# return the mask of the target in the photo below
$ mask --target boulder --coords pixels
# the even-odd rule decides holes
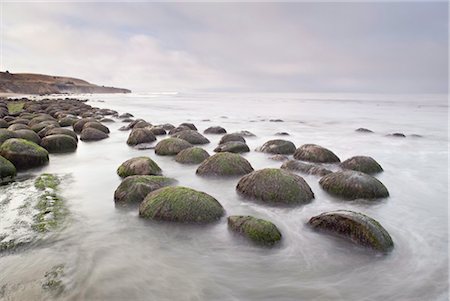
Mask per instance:
[[[186,127],[192,130],[198,131],[197,130],[196,126],[192,123],[182,123],[178,126],[182,127]]]
[[[235,134],[239,135],[243,137],[255,137],[256,135],[249,131],[245,130],[242,131],[240,131],[233,134]]]
[[[43,129],[49,126],[58,127],[60,127],[58,122],[54,120],[47,120],[49,121],[44,121],[34,125],[29,128],[37,133]]]
[[[275,161],[285,161],[289,160],[289,157],[285,155],[275,155],[268,158]]]
[[[192,130],[189,127],[185,126],[178,126],[178,127],[170,129],[169,131],[169,135],[172,135],[182,131],[188,130]]]
[[[27,125],[19,123],[15,123],[17,124],[11,124],[8,128],[8,130],[12,131],[21,130],[23,129],[30,130],[30,129]]]
[[[172,137],[179,138],[185,140],[193,145],[206,144],[210,142],[208,139],[201,134],[195,130],[183,130],[172,135]]]
[[[81,133],[85,124],[89,122],[96,122],[98,121],[94,118],[90,117],[86,118],[83,118],[77,121],[73,124],[73,130],[77,133]]]
[[[166,131],[165,129],[161,127],[154,126],[150,128],[150,130],[155,136],[162,135],[166,135]]]
[[[244,143],[246,143],[245,139],[239,134],[233,133],[231,134],[227,134],[222,137],[219,143],[219,145],[227,142],[234,141],[238,141]]]
[[[340,167],[344,169],[348,169],[363,172],[369,174],[375,174],[383,171],[383,170],[379,163],[372,158],[373,157],[365,156],[355,156],[343,161],[340,165]]]
[[[52,128],[54,129],[50,129],[46,132],[44,137],[47,136],[59,134],[67,135],[72,137],[73,138],[77,141],[78,141],[78,137],[75,132],[69,129],[61,128]]]
[[[291,142],[286,140],[276,139],[268,141],[261,146],[258,150],[259,151],[267,153],[276,154],[282,154],[286,155],[293,154],[296,150],[296,149],[295,145]]]
[[[311,218],[308,223],[313,229],[341,237],[361,246],[369,248],[379,252],[386,253],[392,250],[394,246],[392,239],[388,232],[375,220],[361,213],[344,210],[338,210],[336,211],[326,212]]]
[[[176,155],[181,151],[188,148],[192,147],[192,144],[191,144],[185,140],[177,138],[169,138],[162,140],[156,145],[155,149],[155,153],[158,155]]]
[[[250,152],[250,150],[246,143],[245,143],[238,141],[231,141],[221,144],[214,149],[214,152],[224,152],[237,153],[241,153]]]
[[[297,160],[290,160],[286,162],[281,166],[282,169],[286,169],[291,171],[295,171],[307,174],[322,176],[323,176],[333,172],[323,167],[318,165],[305,163]]]
[[[48,152],[45,149],[34,143],[23,139],[15,138],[11,138],[4,142],[0,147],[0,155],[11,162],[18,169],[16,170],[21,170],[41,166],[47,164],[49,160]]]
[[[16,169],[14,165],[8,160],[2,156],[0,156],[0,185],[6,183],[11,182],[9,181],[13,180],[16,175]]]
[[[213,197],[205,193],[188,188],[178,186],[174,187],[168,186],[149,193],[140,206],[138,214],[142,217],[157,220],[186,223],[210,223],[218,220],[223,216],[225,212],[221,204]]]
[[[207,127],[209,128],[205,129],[204,134],[225,134],[228,132],[222,127],[218,126],[214,126],[212,127]]]
[[[27,140],[35,143],[39,145],[41,143],[41,139],[37,133],[29,129],[20,129],[22,130],[18,130],[14,131],[16,138],[19,138]]]
[[[85,141],[96,141],[108,138],[109,137],[108,134],[94,128],[85,128],[87,129],[83,129],[80,136],[80,140]]]
[[[389,196],[389,193],[386,187],[377,179],[367,174],[356,171],[347,170],[345,171],[334,172],[324,176],[319,182],[322,188],[329,193],[336,196],[351,200],[358,199],[368,199],[385,198]]]
[[[355,130],[356,132],[365,133],[372,133],[374,132],[370,130],[365,128],[359,128]]]
[[[146,196],[151,192],[161,188],[167,186],[171,185],[176,182],[174,179],[168,178],[161,176],[139,175],[134,175],[125,178],[118,187],[115,191],[114,196],[114,200],[116,204],[126,205],[129,204],[138,204],[143,201]]]
[[[253,167],[251,165],[246,159],[239,155],[227,152],[218,153],[210,157],[204,161],[202,163],[197,169],[196,174],[202,176],[235,176],[244,175],[249,173],[253,171]]]
[[[210,156],[207,151],[199,147],[191,147],[182,150],[176,155],[175,160],[180,163],[187,164],[199,164],[205,160],[210,157]]]
[[[9,127],[9,123],[3,119],[0,119],[0,129],[4,128],[8,128]]]
[[[118,175],[123,178],[134,175],[161,175],[162,173],[161,168],[151,158],[142,156],[143,157],[136,157],[128,160],[124,162],[118,167],[117,172]]]
[[[228,226],[231,230],[240,234],[254,242],[261,245],[271,246],[277,243],[281,240],[282,236],[280,232],[276,226],[272,223],[268,221],[250,216],[228,216]]]
[[[110,132],[109,128],[99,122],[95,122],[89,121],[91,122],[88,122],[83,125],[83,129],[88,128],[94,128],[103,132],[107,134],[111,133]]]
[[[61,128],[62,127],[66,127],[73,126],[78,120],[78,118],[74,117],[64,117],[60,119],[59,118],[58,122]]]
[[[77,139],[76,141],[73,137],[63,134],[56,134],[52,135],[46,136],[42,139],[41,144],[41,146],[46,149],[49,153],[61,153],[74,152],[77,148]]]
[[[150,129],[151,128],[137,128],[132,130],[127,140],[127,144],[132,146],[137,145],[143,143],[149,143],[157,140],[155,136]]]
[[[298,160],[313,162],[318,163],[335,163],[340,162],[340,159],[331,151],[323,147],[313,144],[305,144],[300,147],[296,150],[294,154],[294,158]]]
[[[406,135],[402,133],[393,133],[388,135],[389,136],[399,138],[406,138]]]
[[[236,188],[239,193],[245,197],[261,201],[271,205],[293,205],[309,203],[314,198],[314,194],[308,184],[302,177],[281,169],[267,168],[266,169],[258,170],[242,177],[238,183]]]

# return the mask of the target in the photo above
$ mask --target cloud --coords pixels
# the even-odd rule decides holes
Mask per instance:
[[[3,35],[4,51],[3,64],[13,72],[22,71],[77,76],[99,84],[122,86],[139,91],[186,90],[306,92],[446,92],[448,79],[448,16],[447,3],[201,3],[5,3],[3,7],[4,25]]]

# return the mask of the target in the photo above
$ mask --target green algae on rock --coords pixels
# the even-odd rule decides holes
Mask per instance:
[[[246,237],[254,242],[258,244],[270,246],[275,244],[281,240],[282,236],[280,232],[276,226],[272,223],[268,221],[250,216],[228,216],[228,225],[231,230],[240,234]]]
[[[313,162],[318,163],[335,163],[340,162],[340,159],[331,151],[321,146],[313,144],[304,144],[296,150],[294,154],[294,158],[298,160]]]
[[[333,172],[321,178],[319,183],[324,190],[333,195],[351,200],[358,199],[370,199],[385,198],[389,196],[389,193],[386,187],[377,179],[367,174],[357,171],[347,170],[345,171]]]
[[[17,138],[13,138],[5,141],[0,147],[0,154],[12,163],[19,170],[21,170],[41,166],[47,164],[49,160],[49,158],[47,150],[32,142],[22,139]]]
[[[44,279],[41,286],[45,290],[49,292],[54,296],[58,296],[59,295],[64,291],[65,287],[63,283],[62,279],[65,273],[65,268],[64,264],[54,265],[49,271],[47,271],[44,276]]]
[[[202,176],[235,176],[248,174],[254,170],[250,163],[246,159],[241,156],[237,154],[226,152],[218,153],[210,157],[204,161],[202,163],[197,169],[196,174]]]
[[[143,143],[149,143],[157,140],[155,136],[150,128],[146,127],[147,128],[133,128],[127,140],[127,144],[131,146],[134,146]]]
[[[205,160],[210,157],[210,156],[207,151],[199,147],[191,147],[183,150],[178,153],[175,158],[175,161],[185,164],[199,164]]]
[[[309,202],[314,198],[314,194],[308,184],[302,177],[281,169],[271,168],[264,169],[255,171],[241,178],[236,187],[236,190],[242,195],[248,198],[255,199],[271,205],[289,205],[304,204]]]
[[[265,143],[259,148],[257,150],[262,152],[274,154],[282,154],[287,155],[292,154],[295,152],[296,148],[294,144],[290,141],[280,139],[276,139],[274,140],[270,140]]]
[[[46,136],[42,139],[41,144],[41,146],[45,148],[49,153],[63,153],[72,152],[76,151],[77,147],[77,142],[73,137],[63,134],[56,134],[52,135]]]
[[[171,156],[176,155],[183,150],[192,147],[193,145],[185,140],[179,138],[175,138],[174,137],[170,138],[167,138],[158,142],[156,146],[155,147],[155,152],[157,155],[166,156]]]
[[[241,153],[250,152],[250,150],[247,144],[239,141],[229,141],[222,144],[221,144],[214,149],[214,152],[224,152],[237,153]]]
[[[142,217],[157,220],[185,223],[200,223],[200,224],[213,222],[218,220],[223,216],[225,212],[221,204],[213,197],[205,193],[190,188],[178,186],[172,187],[165,187],[152,192],[147,196],[141,204],[139,210],[139,215]]]
[[[17,173],[15,166],[8,160],[2,156],[0,156],[0,185],[6,183],[7,183],[13,180]]]
[[[118,175],[123,178],[134,175],[161,175],[162,173],[161,168],[149,157],[142,156],[138,157],[132,158],[124,162],[118,167],[117,172]]]
[[[341,168],[353,170],[363,172],[369,174],[375,174],[383,171],[383,170],[379,163],[371,157],[367,156],[354,156],[342,162],[340,165]]]
[[[313,229],[331,233],[344,238],[359,245],[370,248],[383,253],[388,252],[393,248],[394,244],[390,235],[376,220],[361,213],[345,210],[338,210],[336,211],[326,212],[311,218],[308,223]]]
[[[173,179],[161,176],[137,175],[133,175],[135,176],[130,176],[124,179],[115,191],[114,196],[115,203],[123,205],[132,204],[137,204],[143,201],[144,198],[151,192],[160,188],[174,184],[176,181]]]

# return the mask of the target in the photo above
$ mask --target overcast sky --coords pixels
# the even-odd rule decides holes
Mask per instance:
[[[448,3],[240,3],[54,3],[39,3],[3,3],[3,69],[12,72],[28,72],[79,77],[95,83],[129,88],[135,91],[188,91],[192,90],[213,91],[284,92],[364,92],[387,93],[446,93],[448,81]]]

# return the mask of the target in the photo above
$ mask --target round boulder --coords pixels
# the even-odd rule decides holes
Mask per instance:
[[[14,131],[15,136],[18,138],[24,139],[35,143],[39,145],[41,143],[41,139],[37,133],[29,129],[20,129],[22,130],[18,130]]]
[[[123,178],[134,175],[161,175],[162,173],[161,168],[153,160],[148,157],[141,156],[143,157],[138,157],[130,159],[124,162],[118,167],[117,172],[118,175]]]
[[[393,249],[394,244],[390,235],[377,221],[361,213],[344,210],[336,210],[338,211],[326,212],[311,218],[308,223],[313,229],[336,235],[361,246],[370,248],[379,252],[386,253]]]
[[[59,118],[58,122],[61,127],[66,127],[73,126],[76,121],[77,123],[78,119],[79,118],[73,117],[64,117],[60,119]]]
[[[320,179],[319,183],[324,190],[333,195],[351,200],[358,199],[368,199],[385,198],[389,196],[389,193],[386,187],[377,179],[367,174],[356,171],[347,170],[345,171],[334,172],[326,175]]]
[[[323,167],[318,165],[305,163],[297,160],[290,160],[282,164],[281,168],[293,171],[296,171],[307,174],[323,176],[333,172]]]
[[[114,200],[116,204],[126,205],[129,204],[137,204],[143,201],[146,196],[151,192],[161,188],[175,183],[175,179],[168,178],[161,176],[137,175],[127,177],[123,180],[116,190],[114,194]]]
[[[294,154],[294,158],[298,160],[313,162],[318,163],[335,163],[340,162],[340,159],[331,151],[323,147],[313,144],[305,144],[300,147],[296,150]]]
[[[83,118],[77,121],[73,124],[73,130],[77,133],[81,133],[85,124],[89,122],[96,122],[98,121],[94,118],[90,117],[86,118]]]
[[[242,195],[249,198],[259,200],[272,205],[289,205],[304,204],[309,202],[314,198],[314,194],[305,180],[301,177],[281,169],[267,168],[265,169],[255,171],[241,178],[236,187],[237,191]]]
[[[21,123],[17,123],[15,124],[11,124],[8,128],[8,130],[13,131],[25,129],[30,130],[30,128],[26,125]]]
[[[276,154],[282,154],[287,155],[292,154],[294,153],[296,149],[295,145],[291,142],[286,140],[276,139],[268,141],[261,146],[258,150],[259,151],[267,153]]]
[[[253,171],[253,167],[251,165],[246,159],[239,155],[227,152],[223,152],[214,155],[203,161],[201,165],[197,168],[196,174],[203,176],[233,176],[244,175],[249,173]]]
[[[199,147],[191,147],[183,150],[178,153],[175,158],[175,161],[185,164],[199,164],[205,160],[210,157],[210,156],[207,151]]]
[[[148,128],[137,128],[132,130],[127,140],[127,144],[132,146],[144,143],[149,143],[157,140],[156,139],[156,138],[152,131]]]
[[[19,170],[41,166],[47,164],[49,160],[48,152],[45,149],[34,143],[23,139],[13,138],[9,139],[2,144],[0,148],[0,155],[10,161]]]
[[[184,187],[177,186],[175,187],[165,187],[152,192],[147,196],[141,204],[139,210],[139,215],[142,217],[157,220],[186,223],[210,223],[218,220],[223,216],[225,211],[220,203],[213,197],[203,192]]]
[[[240,234],[258,244],[262,245],[271,246],[275,244],[281,240],[282,236],[280,232],[276,226],[272,223],[268,221],[250,216],[228,216],[228,226],[231,230]]]
[[[245,143],[246,143],[245,139],[239,134],[233,133],[231,134],[227,134],[222,137],[219,143],[219,145],[231,141],[239,141]]]
[[[105,133],[97,129],[93,128],[87,128],[83,129],[80,136],[80,140],[85,141],[96,141],[108,138],[109,137],[108,134]]]
[[[340,164],[341,168],[353,170],[363,172],[369,174],[375,174],[383,171],[382,167],[371,157],[367,156],[355,156],[353,157],[348,159],[344,161]]]
[[[169,138],[159,141],[155,148],[155,153],[158,155],[176,155],[183,150],[192,147],[192,144],[191,144],[185,140],[177,138]]]
[[[179,138],[185,140],[190,143],[194,145],[202,144],[206,144],[210,142],[208,139],[201,134],[195,130],[183,130],[172,135],[172,137]]]
[[[12,131],[5,129],[0,129],[0,145],[7,140],[13,138],[17,138],[16,134]]]
[[[53,135],[46,136],[42,139],[41,144],[41,146],[45,148],[49,153],[61,153],[74,152],[77,148],[77,140],[70,136],[62,134],[55,134]]]
[[[227,132],[223,127],[217,126],[207,128],[204,132],[204,134],[226,134]]]
[[[78,137],[75,132],[69,129],[61,128],[55,128],[51,129],[46,132],[44,137],[47,136],[59,134],[71,136],[73,138],[77,141],[78,141]]]
[[[182,123],[178,126],[182,127],[186,127],[192,130],[198,131],[197,130],[196,126],[192,123]]]
[[[2,156],[0,156],[0,184],[6,183],[12,180],[16,175],[16,169],[14,165],[8,160]]]
[[[241,153],[250,152],[250,150],[247,144],[239,141],[231,141],[221,144],[214,149],[214,152],[224,152],[237,153]]]
[[[95,122],[89,121],[91,122],[88,122],[83,125],[83,129],[88,128],[94,128],[103,132],[107,134],[109,134],[110,133],[109,128],[99,122]]]

